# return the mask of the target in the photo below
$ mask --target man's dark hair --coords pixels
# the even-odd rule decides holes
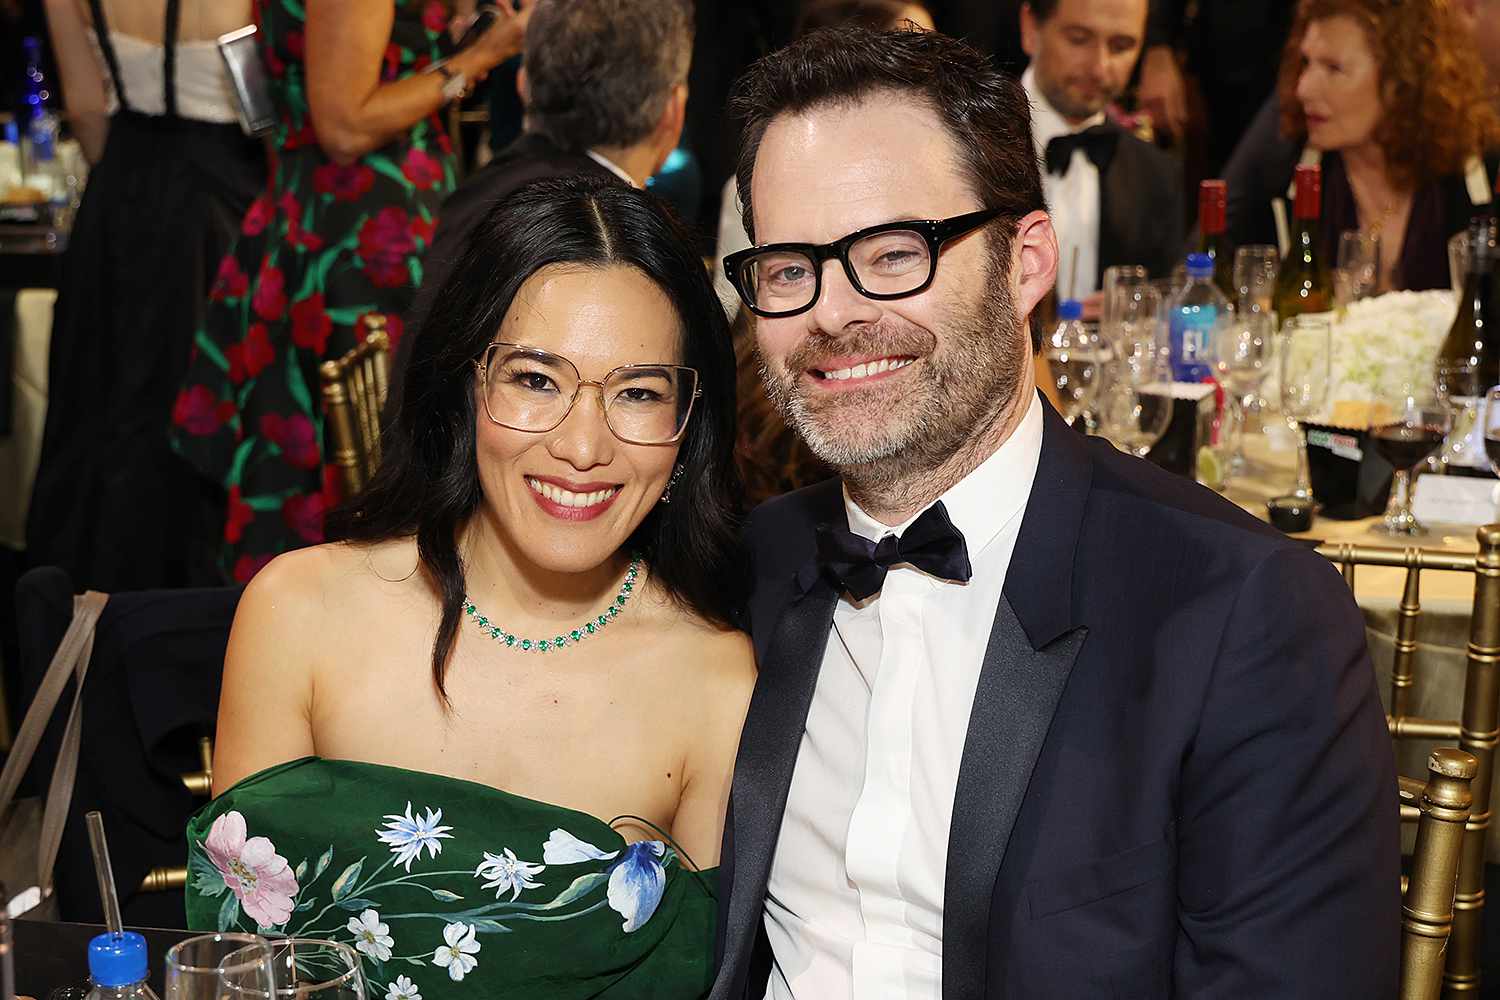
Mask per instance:
[[[594,148],[629,146],[647,137],[660,119],[673,86],[687,81],[693,45],[694,15],[689,0],[538,0],[526,32],[524,62],[527,81],[527,121],[529,130],[539,132],[563,149],[579,152]]]
[[[736,396],[735,357],[726,318],[687,230],[656,197],[606,178],[579,176],[533,182],[502,201],[475,227],[416,336],[394,419],[384,434],[382,462],[367,488],[329,516],[329,538],[366,543],[415,536],[421,564],[441,595],[441,614],[431,656],[435,687],[443,698],[446,663],[456,640],[466,588],[457,535],[482,505],[476,444],[476,366],[528,278],[551,265],[585,268],[630,267],[649,278],[672,303],[681,325],[683,364],[698,371],[702,390],[677,452],[682,473],[669,505],[656,505],[630,538],[626,547],[645,558],[656,581],[678,604],[708,622],[728,627],[746,596],[739,539],[741,485],[734,461]]]
[[[1040,23],[1049,20],[1056,12],[1059,0],[1030,0],[1026,4],[1030,9],[1036,21]]]
[[[997,70],[986,56],[964,42],[939,33],[901,30],[878,32],[854,25],[817,30],[756,62],[737,83],[730,101],[731,113],[743,123],[736,178],[746,232],[755,241],[751,182],[757,154],[767,127],[777,117],[827,106],[850,105],[879,93],[922,102],[938,116],[958,150],[974,192],[984,207],[999,209],[1002,216],[989,226],[992,253],[1000,260],[1008,256],[1017,221],[1033,211],[1046,209],[1032,135],[1029,100],[1018,82]]]
[[[891,30],[901,27],[907,6],[906,0],[807,0],[800,11],[793,38],[822,28],[844,25],[857,25],[878,30]]]

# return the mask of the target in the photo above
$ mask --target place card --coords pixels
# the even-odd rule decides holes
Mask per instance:
[[[1412,510],[1418,521],[1478,526],[1500,521],[1500,484],[1496,480],[1452,475],[1422,475],[1416,481]]]

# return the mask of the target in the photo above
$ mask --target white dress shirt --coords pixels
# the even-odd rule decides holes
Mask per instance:
[[[593,149],[585,150],[585,154],[591,159],[608,170],[631,187],[638,188],[643,187],[635,179],[616,163]]]
[[[995,453],[941,498],[954,525],[964,534],[974,576],[966,584],[941,580],[905,564],[891,569],[880,592],[857,604],[846,593],[837,606],[799,752],[767,887],[765,923],[775,958],[766,997],[774,1000],[940,1000],[944,893],[949,830],[968,721],[987,643],[1040,455],[1043,424],[1041,403],[1034,398],[1019,427]],[[868,515],[844,494],[850,530],[872,540],[903,532],[916,518],[893,530]]]
[[[1082,299],[1098,288],[1100,216],[1100,171],[1082,150],[1074,150],[1065,174],[1060,176],[1047,172],[1044,158],[1047,144],[1054,138],[1106,123],[1106,116],[1102,111],[1079,125],[1073,125],[1052,107],[1036,84],[1034,67],[1028,67],[1020,80],[1032,104],[1032,130],[1038,158],[1043,159],[1042,180],[1044,194],[1058,240],[1060,252],[1057,283],[1058,296]],[[1076,284],[1070,297],[1069,288],[1075,247],[1078,255]]]

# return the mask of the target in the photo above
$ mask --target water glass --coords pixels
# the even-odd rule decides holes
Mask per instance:
[[[286,938],[273,941],[270,945],[273,972],[275,980],[274,1000],[368,1000],[368,990],[358,954],[347,944],[322,939],[306,938]],[[229,979],[227,995],[233,1000],[258,996],[252,982],[251,989],[241,992],[236,981]]]
[[[1378,234],[1358,231],[1346,231],[1340,234],[1335,273],[1335,303],[1340,308],[1346,307],[1351,303],[1374,295],[1379,285],[1381,270],[1381,242]]]
[[[1146,284],[1149,280],[1148,270],[1142,265],[1114,265],[1104,269],[1102,287],[1101,320],[1106,328],[1112,326],[1116,317],[1114,301],[1117,294],[1129,294],[1127,290],[1133,287]]]
[[[1117,448],[1144,458],[1165,433],[1170,422],[1173,406],[1170,365],[1165,351],[1152,331],[1143,331],[1143,335],[1123,345],[1112,366],[1110,377],[1097,406],[1101,431]]]
[[[1274,292],[1279,269],[1279,256],[1276,246],[1252,244],[1239,247],[1235,254],[1232,276],[1241,310],[1270,314],[1273,310]]]
[[[1297,480],[1292,495],[1306,500],[1312,497],[1304,422],[1320,414],[1327,401],[1331,378],[1331,327],[1326,319],[1300,315],[1288,321],[1284,328],[1281,342],[1279,371],[1282,412],[1297,439]]]
[[[1439,449],[1452,424],[1452,409],[1442,403],[1435,383],[1403,381],[1399,389],[1385,397],[1372,413],[1370,437],[1373,448],[1394,467],[1395,472],[1390,499],[1383,522],[1375,529],[1388,534],[1405,536],[1426,534],[1426,530],[1417,520],[1412,510],[1411,481],[1419,465]]]
[[[237,933],[218,933],[192,937],[173,946],[165,956],[165,1000],[221,1000],[228,996],[250,1000],[274,1000],[275,988],[272,947],[266,940],[256,935]]]

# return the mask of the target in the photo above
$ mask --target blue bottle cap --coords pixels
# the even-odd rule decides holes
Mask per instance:
[[[1189,276],[1195,278],[1207,278],[1212,277],[1214,270],[1214,260],[1212,256],[1206,253],[1192,253],[1187,255],[1186,264],[1186,269]]]
[[[1066,299],[1059,302],[1057,310],[1057,315],[1060,321],[1072,321],[1081,319],[1083,312],[1082,302],[1074,299]]]
[[[90,976],[95,984],[106,987],[120,987],[146,980],[148,971],[147,945],[143,936],[135,932],[126,931],[115,936],[107,932],[94,937],[89,943],[88,960]]]

